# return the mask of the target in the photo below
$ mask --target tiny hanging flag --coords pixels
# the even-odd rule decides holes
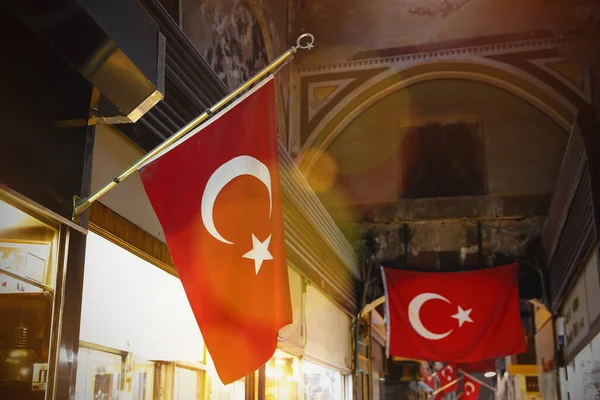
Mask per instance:
[[[468,375],[463,375],[463,393],[462,400],[478,400],[479,393],[481,386],[479,382]]]
[[[189,134],[140,168],[140,176],[147,194],[163,229],[168,247],[207,347],[221,381],[226,384],[245,377],[266,363],[276,350],[278,330],[292,322],[291,307],[285,250],[277,145],[273,78],[269,78],[242,97],[198,130]]]
[[[390,355],[408,358],[432,360],[459,363],[476,361],[525,352],[526,346],[520,318],[520,311],[518,293],[518,264],[465,272],[442,273],[420,272],[383,268],[387,300],[386,304],[389,317],[389,334],[388,351]]]
[[[440,381],[440,387],[443,388],[443,393],[448,394],[456,391],[458,387],[456,383],[449,385],[451,383],[457,380],[456,365],[449,364],[442,368],[439,372],[438,376]]]
[[[433,390],[434,388],[435,390],[435,379],[433,375],[429,373],[429,367],[424,363],[423,362],[420,366],[421,379],[423,383]]]
[[[423,383],[433,390],[435,390],[435,377],[430,375],[422,378],[423,382]]]

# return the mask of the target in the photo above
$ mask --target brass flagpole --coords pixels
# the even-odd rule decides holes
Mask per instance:
[[[436,390],[435,390],[430,394],[432,398],[434,397],[441,392],[455,384],[457,384],[461,379],[462,381],[462,377],[457,377],[456,379],[439,388]]]
[[[138,167],[158,154],[197,127],[247,89],[290,59],[301,49],[309,50],[314,47],[314,36],[308,32],[299,36],[295,45],[247,81],[226,96],[203,113],[191,121],[165,141],[145,155],[127,169],[122,172],[111,181],[96,192],[85,199],[74,198],[73,220],[77,221],[80,214],[88,208],[101,197],[137,170]]]

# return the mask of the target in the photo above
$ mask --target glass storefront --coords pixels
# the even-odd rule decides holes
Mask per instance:
[[[77,375],[76,400],[119,400],[123,398],[138,400],[153,400],[154,391],[171,394],[160,398],[178,400],[246,400],[245,378],[226,386],[222,384],[214,370],[208,371],[201,365],[195,366],[170,362],[154,362],[136,358],[132,355],[112,349],[102,349],[98,346],[82,342],[79,352]],[[265,366],[265,400],[342,400],[350,397],[346,392],[350,393],[349,388],[345,388],[344,376],[339,372],[277,350],[274,356]],[[300,387],[300,378],[303,383]]]
[[[276,400],[299,399],[300,366],[299,359],[278,349],[265,367],[265,374],[266,378],[265,389],[265,400]]]
[[[64,243],[66,232],[58,223],[40,214],[33,212],[23,203],[0,192],[0,263],[0,355],[0,398],[16,398],[25,399],[34,393],[40,393],[47,389],[47,379],[54,375],[53,360],[56,349],[53,345],[56,327],[53,323],[54,315],[59,314],[60,306],[57,302],[57,293],[62,290],[61,285],[57,283],[62,272],[59,266],[59,254]]]
[[[207,371],[203,364],[193,365],[186,363],[167,362],[161,361],[154,362],[141,359],[129,354],[112,349],[102,349],[98,346],[82,342],[80,349],[78,359],[76,394],[76,400],[119,400],[123,398],[138,400],[153,400],[155,390],[163,395],[160,399],[185,400],[245,400],[245,379],[226,385],[222,384],[214,371]]]
[[[593,339],[591,343],[586,346],[576,355],[574,360],[567,364],[566,372],[567,374],[567,388],[570,399],[596,399],[600,398],[600,334]]]
[[[343,400],[343,394],[342,375],[338,372],[310,362],[308,361],[303,361],[304,396],[304,400]]]
[[[88,236],[80,334],[81,346],[76,389],[78,400],[118,400],[122,399],[151,400],[158,397],[162,400],[251,400],[263,397],[256,392],[264,387],[264,400],[342,400],[347,398],[344,378],[338,370],[328,368],[278,349],[260,373],[224,386],[217,375],[200,333],[179,279],[96,234],[90,232]]]
[[[340,372],[294,356],[278,349],[274,355],[265,367],[265,400],[293,400],[297,399],[312,400],[344,400],[343,376]]]
[[[215,373],[209,373],[207,379],[207,395],[205,398],[208,400],[245,400],[245,379],[243,379],[228,385],[223,385]]]
[[[174,367],[174,391],[173,400],[198,400],[202,399],[202,371],[196,369],[177,366]]]
[[[76,395],[76,399],[111,400],[118,399],[119,393],[121,389],[121,381],[124,359],[122,354],[92,349],[81,345],[78,355],[78,359]]]
[[[76,399],[81,400],[115,400],[120,399],[151,400],[157,397],[166,400],[245,400],[245,379],[226,386],[221,383],[214,369],[179,279],[96,234],[89,232],[87,244],[80,336],[80,361],[77,371]]]
[[[136,359],[133,371],[133,383],[132,387],[133,391],[133,400],[153,400],[154,375],[155,367],[155,363],[140,359]]]

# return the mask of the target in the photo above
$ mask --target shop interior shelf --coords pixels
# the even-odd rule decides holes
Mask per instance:
[[[47,292],[53,293],[53,289],[50,287],[31,279],[0,268],[0,274],[3,274],[26,283],[30,285],[34,286]]]

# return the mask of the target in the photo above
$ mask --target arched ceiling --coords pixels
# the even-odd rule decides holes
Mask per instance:
[[[358,73],[343,74],[331,74],[325,81],[325,86],[321,85],[314,86],[312,96],[318,96],[318,90],[332,90],[328,97],[333,99],[328,103],[309,105],[311,95],[308,84],[303,84],[301,97],[308,100],[301,105],[300,112],[301,129],[299,140],[302,144],[298,160],[301,168],[305,174],[310,174],[319,153],[324,151],[355,118],[382,99],[399,91],[403,91],[424,82],[449,79],[480,82],[487,86],[491,86],[505,91],[535,107],[565,130],[569,130],[575,115],[575,106],[551,87],[488,64],[471,62],[426,62],[403,70],[376,68]],[[336,79],[336,75],[344,75],[348,84],[342,79]],[[414,104],[404,104],[405,107],[414,108]],[[575,102],[580,100],[572,96]],[[425,110],[427,105],[420,105]]]
[[[485,195],[496,196],[550,195],[569,133],[545,113],[525,100],[498,87],[479,82],[460,79],[437,79],[416,84],[391,92],[355,115],[327,144],[316,151],[308,149],[307,156],[312,156],[313,164],[306,177],[330,208],[349,208],[359,205],[393,202],[403,198],[401,185],[402,165],[402,154],[408,150],[402,148],[408,130],[434,124],[446,125],[461,121],[471,125],[472,135],[476,136],[486,183]],[[406,220],[412,218],[397,212],[381,220]],[[453,142],[446,144],[448,152],[456,152],[460,150]],[[348,218],[357,221],[363,219],[358,214]]]
[[[291,91],[289,147],[304,175],[351,241],[360,241],[374,237],[380,262],[414,267],[450,269],[497,264],[521,256],[531,238],[538,234],[546,215],[563,153],[577,109],[591,100],[591,85],[584,65],[566,52],[580,36],[568,33],[586,1],[542,0],[450,0],[441,2],[432,0],[317,1],[293,0],[290,12],[291,38],[306,31],[315,34],[317,48],[306,54],[300,54],[293,65]]]
[[[398,86],[358,110],[350,101],[344,109],[357,111],[343,125],[337,120],[338,130],[326,140],[321,140],[317,149],[307,146],[303,155],[310,158],[312,163],[305,176],[326,207],[351,240],[356,240],[369,231],[383,246],[379,255],[383,262],[398,261],[429,268],[446,263],[465,264],[494,262],[498,254],[517,256],[523,252],[530,238],[540,232],[570,132],[543,107],[518,94],[481,80],[452,77],[438,77],[406,86]],[[438,174],[438,170],[457,170],[459,175]],[[406,230],[410,231],[410,243],[404,243]]]

